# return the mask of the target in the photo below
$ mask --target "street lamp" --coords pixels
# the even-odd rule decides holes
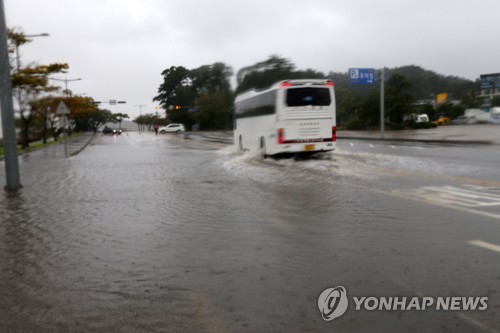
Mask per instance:
[[[47,37],[51,35],[47,33],[40,33],[42,34],[29,35],[25,35],[25,37],[29,38],[36,37]]]
[[[19,48],[20,44],[17,40],[15,43],[16,49],[16,64],[17,72],[19,72],[21,67],[20,60]],[[41,33],[41,34],[23,35],[26,38],[42,37],[46,37],[51,36],[47,33]]]
[[[134,107],[138,107],[140,110],[140,116],[142,116],[142,108],[148,105],[146,104],[142,104],[140,105],[134,105]],[[144,125],[140,124],[139,125],[139,133],[142,129],[142,126]],[[141,121],[142,123],[142,118]]]
[[[27,124],[26,123],[26,119],[23,113],[24,109],[23,96],[22,98],[21,90],[17,90],[17,95],[19,110],[21,118],[22,146],[27,148],[28,144],[28,140],[25,133],[26,128]],[[15,42],[16,56],[16,73],[18,74],[20,73],[21,65],[20,59],[19,46],[27,42],[27,39],[22,42],[16,38]],[[24,38],[41,37],[51,36],[47,33],[41,33],[43,34],[22,35]]]
[[[140,110],[140,114],[142,117],[142,108],[148,105],[146,104],[142,104],[140,105],[134,105],[134,107],[138,107]]]
[[[71,79],[65,79],[49,78],[56,81],[60,81],[65,82],[65,95],[66,93],[69,97],[70,95],[68,88],[68,82],[77,81],[83,80],[81,78]]]

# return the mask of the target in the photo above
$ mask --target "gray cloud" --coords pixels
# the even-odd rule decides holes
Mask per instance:
[[[36,38],[32,43],[21,48],[22,62],[68,62],[71,68],[67,78],[82,77],[82,81],[69,84],[74,93],[84,93],[97,99],[127,99],[128,105],[113,107],[113,111],[138,115],[136,104],[149,104],[148,112],[154,112],[153,98],[161,81],[160,71],[173,65],[181,65],[192,68],[222,60],[236,70],[264,59],[269,55],[276,53],[289,58],[300,68],[311,68],[323,71],[346,71],[350,67],[391,67],[409,64],[415,64],[445,74],[475,79],[482,73],[499,71],[500,46],[497,42],[497,14],[500,10],[500,3],[495,0],[484,0],[479,3],[465,0],[406,0],[365,0],[349,1],[327,0],[303,1],[294,0],[282,1],[243,1],[215,0],[211,1],[109,0],[65,1],[59,0],[34,1],[30,0],[5,0],[8,26],[22,27],[27,34],[47,32],[52,36],[47,38]]]

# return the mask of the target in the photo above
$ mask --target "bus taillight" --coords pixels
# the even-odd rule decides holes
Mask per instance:
[[[284,136],[284,130],[283,128],[279,128],[278,131],[278,142],[279,144],[283,144],[285,143]]]
[[[332,129],[332,142],[335,142],[337,137],[336,134],[336,126],[333,126]]]

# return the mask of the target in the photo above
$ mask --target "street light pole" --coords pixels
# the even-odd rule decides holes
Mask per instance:
[[[6,180],[5,190],[10,191],[16,191],[21,188],[17,150],[17,146],[12,95],[12,89],[10,68],[7,41],[7,32],[6,27],[4,5],[3,0],[0,0],[0,96],[1,120],[3,135],[4,159],[5,162]]]
[[[68,97],[71,96],[68,89],[68,82],[77,81],[83,80],[81,78],[71,79],[65,79],[49,78],[56,81],[60,81],[65,83],[65,93]]]
[[[384,68],[381,69],[380,98],[380,134],[382,139],[384,139],[384,133],[385,113],[385,98],[384,94],[385,86],[384,88],[385,77],[385,73]]]
[[[146,104],[142,104],[140,105],[134,105],[134,106],[139,108],[140,110],[140,116],[142,116],[142,108],[148,105]],[[140,124],[139,129],[139,133],[142,129],[142,124]]]
[[[140,115],[142,116],[142,108],[148,105],[146,104],[142,104],[140,105],[134,105],[135,107],[139,107],[140,111]]]
[[[19,46],[20,46],[19,42],[16,41],[15,43],[16,49],[16,68],[18,73],[19,73],[21,65],[20,61]],[[23,35],[25,38],[42,37],[46,37],[51,36],[47,33],[43,33],[41,34]]]
[[[21,91],[22,90],[18,89],[17,94],[18,103],[19,111],[21,119],[21,129],[22,147],[28,147],[27,135],[25,135],[25,131],[27,126],[25,117],[23,113],[24,111],[24,103]],[[17,39],[15,40],[16,58],[16,73],[19,74],[21,69],[20,55],[19,48],[20,45],[27,42],[26,38],[23,43]],[[40,37],[46,37],[51,36],[47,33],[41,33],[43,34],[21,35],[25,38]]]

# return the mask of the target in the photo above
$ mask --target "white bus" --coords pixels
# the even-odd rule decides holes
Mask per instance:
[[[259,150],[264,158],[269,155],[284,153],[297,153],[330,151],[336,149],[336,116],[335,97],[332,80],[308,79],[306,80],[291,80],[278,82],[268,89],[260,91],[252,90],[238,95],[235,100],[234,121],[234,141],[240,150]]]

